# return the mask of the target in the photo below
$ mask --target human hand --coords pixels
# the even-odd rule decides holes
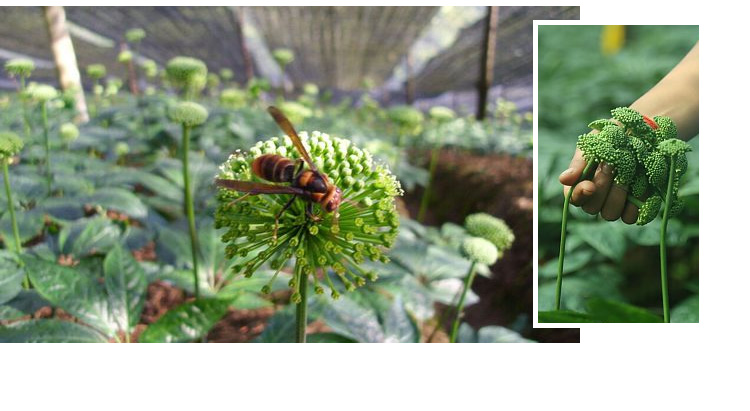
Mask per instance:
[[[580,207],[586,212],[593,215],[600,214],[605,220],[614,221],[621,218],[624,223],[629,224],[635,223],[638,217],[638,207],[631,203],[627,202],[628,189],[613,182],[613,166],[602,162],[596,167],[593,177],[587,176],[574,187],[570,203]],[[564,185],[563,194],[566,195],[570,189],[580,178],[587,164],[580,149],[577,148],[568,168],[559,175],[559,182]]]

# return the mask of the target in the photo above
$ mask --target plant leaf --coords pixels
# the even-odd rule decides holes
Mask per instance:
[[[558,311],[539,311],[538,316],[538,321],[541,323],[584,323],[597,322],[587,314],[573,311],[563,310]]]
[[[107,335],[112,337],[117,329],[117,322],[111,317],[107,297],[99,284],[95,283],[93,279],[84,273],[68,267],[64,267],[48,261],[34,258],[30,256],[22,256],[26,266],[26,270],[36,291],[54,306],[61,308],[88,324],[98,329]]]
[[[623,303],[596,298],[589,301],[587,305],[589,314],[595,318],[597,322],[612,323],[655,323],[662,322],[664,319],[656,315],[645,309]]]
[[[407,312],[402,301],[400,296],[397,296],[387,313],[383,322],[383,329],[385,336],[384,342],[414,343],[419,342],[420,334],[417,326]]]
[[[15,256],[4,250],[0,250],[0,305],[14,298],[21,291],[24,272],[23,268],[19,264]]]
[[[308,343],[356,343],[357,341],[341,335],[333,333],[317,333],[313,334],[309,334],[306,338]]]
[[[105,284],[108,294],[110,311],[120,330],[131,332],[138,322],[145,302],[147,283],[144,271],[130,253],[124,250],[117,244],[107,255],[103,263]]]
[[[160,343],[189,342],[200,338],[209,332],[212,327],[223,317],[227,310],[230,302],[226,300],[206,298],[183,304],[169,311],[147,328],[139,338],[139,342]]]
[[[133,218],[140,219],[145,218],[148,212],[148,208],[136,195],[129,191],[121,188],[109,187],[99,189],[93,194],[85,199],[88,204],[98,205],[106,209],[114,210],[125,214]]]
[[[83,257],[93,253],[100,253],[104,254],[115,244],[120,240],[120,228],[105,217],[97,217],[95,218],[78,220],[72,224],[63,228],[60,233],[58,240],[61,252],[64,254],[71,254],[77,257]]]
[[[270,319],[262,333],[251,342],[255,343],[291,343],[295,341],[296,326],[295,319],[295,305],[290,305],[285,308],[276,312]]]
[[[374,309],[362,307],[344,294],[338,300],[332,301],[325,300],[321,298],[317,299],[322,305],[322,315],[323,319],[333,331],[337,333],[361,342],[384,342],[385,336],[375,313]]]
[[[613,230],[610,224],[601,224],[591,223],[589,224],[577,224],[570,230],[583,238],[583,240],[602,254],[616,261],[620,261],[626,250],[626,240],[622,230]]]
[[[83,325],[70,322],[53,319],[43,319],[18,322],[6,327],[0,326],[0,343],[98,343],[107,342],[107,338],[92,328]]]

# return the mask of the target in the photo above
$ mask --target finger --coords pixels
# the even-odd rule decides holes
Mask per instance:
[[[593,182],[595,186],[595,190],[593,194],[582,207],[583,210],[588,213],[594,215],[599,213],[606,199],[612,183],[613,175],[613,167],[606,163],[602,163],[599,167],[593,179]]]
[[[626,204],[627,196],[627,188],[621,186],[617,184],[612,184],[606,200],[601,210],[601,214],[604,219],[610,221],[615,221],[621,217]]]
[[[577,182],[581,175],[587,163],[586,162],[581,151],[578,149],[576,149],[575,153],[570,163],[569,168],[562,172],[559,177],[559,181],[566,186],[571,186]]]
[[[576,206],[580,206],[586,203],[590,197],[594,194],[595,190],[594,183],[588,180],[584,180],[577,185],[574,189],[573,193],[571,196],[571,204]],[[564,188],[564,192],[567,196],[567,192],[571,188],[566,186]]]
[[[637,221],[638,213],[638,207],[628,201],[622,215],[622,221],[627,224],[632,224]]]

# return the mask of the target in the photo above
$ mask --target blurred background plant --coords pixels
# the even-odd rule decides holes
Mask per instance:
[[[539,141],[539,229],[539,311],[553,310],[560,234],[561,207],[564,199],[558,176],[568,165],[575,149],[577,136],[588,132],[587,125],[592,119],[609,117],[611,108],[629,105],[659,81],[693,46],[698,39],[698,26],[539,26]],[[605,322],[642,321],[661,321],[661,299],[659,281],[659,219],[644,226],[628,226],[620,221],[610,222],[589,215],[576,207],[571,207],[565,264],[562,309],[586,313],[589,317],[568,318],[569,322],[593,320]],[[689,169],[682,182],[680,194],[684,195],[685,207],[679,217],[670,221],[668,238],[670,269],[670,295],[673,322],[698,322],[698,135],[689,141],[693,151],[688,154]],[[563,320],[549,317],[548,321]]]

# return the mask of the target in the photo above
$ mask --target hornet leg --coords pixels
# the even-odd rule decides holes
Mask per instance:
[[[275,219],[275,227],[273,233],[273,239],[276,240],[277,238],[277,234],[279,226],[279,220],[283,213],[291,206],[295,199],[296,199],[297,195],[293,195],[291,199],[284,205],[280,211],[276,214]]]

